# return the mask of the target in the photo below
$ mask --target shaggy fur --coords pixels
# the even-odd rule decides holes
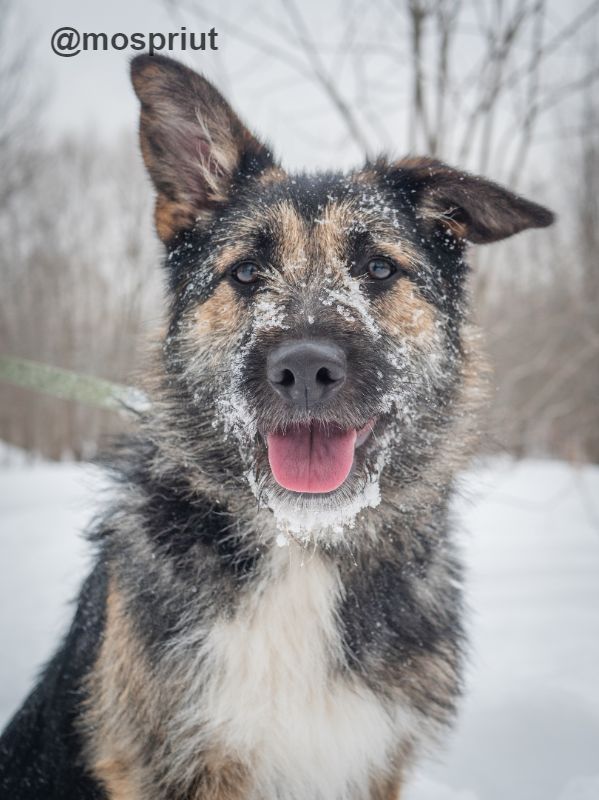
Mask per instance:
[[[491,183],[425,158],[374,162],[351,174],[287,175],[206,80],[168,58],[141,56],[132,63],[133,84],[141,103],[141,148],[157,193],[156,228],[165,245],[170,301],[168,331],[146,382],[152,403],[135,436],[112,454],[111,467],[119,487],[113,505],[94,532],[98,561],[84,588],[72,630],[0,742],[0,793],[10,799],[216,800],[393,800],[417,756],[451,722],[460,692],[464,645],[460,566],[452,541],[448,507],[456,475],[473,451],[484,384],[476,334],[467,318],[465,242],[490,242],[551,221],[551,212]],[[355,452],[351,473],[339,488],[321,495],[292,492],[275,482],[268,460],[266,435],[307,423],[374,430]],[[347,379],[332,401],[305,408],[290,405],[266,380],[268,354],[287,341],[333,341],[347,361]],[[375,259],[390,265],[391,275],[380,280],[368,270]],[[235,269],[251,261],[256,280],[240,283]]]

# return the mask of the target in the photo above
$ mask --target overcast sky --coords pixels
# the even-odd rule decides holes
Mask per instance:
[[[348,143],[341,154],[338,148],[331,148],[328,153],[315,152],[308,124],[305,136],[289,137],[289,125],[282,108],[283,100],[290,103],[290,92],[297,107],[304,103],[310,107],[310,113],[319,112],[318,129],[326,128],[329,110],[316,89],[289,74],[281,75],[281,65],[274,59],[270,62],[268,52],[259,53],[245,46],[237,39],[223,34],[218,22],[210,17],[183,17],[160,0],[103,0],[99,2],[76,0],[54,0],[44,3],[34,0],[25,0],[19,7],[21,21],[33,44],[30,50],[35,61],[35,70],[50,91],[47,119],[51,130],[59,133],[92,130],[96,133],[110,135],[125,128],[132,130],[137,125],[138,107],[129,82],[128,62],[135,53],[131,51],[83,52],[73,57],[61,57],[53,53],[50,44],[52,33],[63,26],[70,26],[82,32],[128,33],[139,32],[178,32],[184,24],[189,31],[207,31],[214,26],[219,33],[217,38],[218,50],[192,54],[175,49],[168,54],[203,72],[226,90],[227,96],[255,130],[277,145],[280,141],[288,161],[295,166],[322,166],[354,162],[360,153]],[[326,5],[336,10],[337,4],[308,0],[302,3],[303,12],[311,22],[326,26]],[[219,3],[209,0],[208,5],[235,19],[236,8],[252,15],[252,3],[230,0]],[[268,83],[268,92],[256,91],[255,86]],[[276,12],[280,7],[278,0],[270,1],[270,8]],[[251,93],[243,91],[250,81]]]
[[[170,8],[168,0],[53,0],[46,2],[27,0],[17,3],[23,32],[31,41],[29,50],[34,61],[33,74],[49,93],[48,132],[61,133],[88,131],[110,136],[124,129],[132,130],[137,126],[138,107],[128,80],[128,64],[132,51],[83,52],[69,59],[53,54],[50,42],[54,30],[66,26],[93,33],[178,32],[182,25],[197,32],[215,27],[218,32],[218,51],[189,54],[176,49],[169,53],[210,76],[223,90],[250,127],[270,141],[287,166],[317,168],[347,166],[361,159],[359,148],[351,142],[341,121],[319,88],[292,69],[285,68],[272,50],[277,47],[297,58],[298,52],[289,47],[286,33],[298,39],[279,0],[204,0],[212,14],[181,17]],[[377,45],[394,25],[392,3],[389,16],[374,24],[366,10],[358,15],[359,33],[370,49],[362,60],[349,48],[342,54],[343,14],[338,0],[304,0],[298,5],[311,34],[341,51],[335,57],[345,81],[354,80],[357,73],[374,72],[381,54]],[[391,77],[388,107],[376,119],[386,124],[386,130],[374,130],[382,151],[403,154],[407,149],[405,106],[411,73],[409,56]],[[548,38],[589,5],[588,0],[550,0],[545,33]],[[264,49],[250,48],[237,36],[223,29],[219,14],[235,22],[241,32],[252,24],[255,36],[264,20]],[[575,43],[559,52],[551,67],[559,78],[575,74],[580,49]],[[537,131],[538,140],[551,146],[556,128],[567,123],[567,113],[546,115]],[[465,72],[476,64],[474,50],[477,37],[466,32],[459,49]],[[540,178],[545,177],[547,157],[540,162]],[[380,65],[375,79],[380,87]],[[367,3],[358,4],[357,9],[367,9]]]
[[[137,31],[177,31],[180,27],[167,11],[164,3],[153,0],[104,0],[100,2],[88,0],[54,0],[42,3],[37,0],[26,0],[20,5],[21,15],[34,47],[36,71],[45,78],[51,91],[50,125],[61,131],[77,130],[89,126],[109,134],[125,126],[136,124],[138,109],[128,79],[128,62],[132,55],[132,51],[83,52],[73,57],[60,57],[54,54],[50,45],[52,33],[60,27],[71,26],[82,32],[129,33]],[[222,58],[222,50],[206,54],[204,68],[208,73],[215,69],[215,62]],[[172,52],[177,57],[186,55]],[[196,63],[201,58],[196,54]]]

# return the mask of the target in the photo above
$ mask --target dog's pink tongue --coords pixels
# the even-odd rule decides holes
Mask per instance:
[[[276,481],[286,489],[297,492],[316,493],[330,492],[339,487],[346,479],[352,467],[357,433],[355,429],[345,430],[332,426],[311,425],[307,424],[292,426],[284,433],[270,433],[267,438],[269,462]]]

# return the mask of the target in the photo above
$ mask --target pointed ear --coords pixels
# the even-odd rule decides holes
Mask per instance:
[[[486,179],[453,169],[441,162],[430,158],[408,158],[392,165],[388,174],[394,185],[416,209],[416,216],[438,226],[444,227],[457,237],[475,243],[489,243],[503,239],[528,228],[545,227],[554,222],[554,214],[545,207],[529,201]]]
[[[243,175],[256,174],[274,164],[271,154],[245,127],[218,91],[205,79],[180,63],[162,56],[139,55],[131,61],[131,78],[135,92],[141,103],[140,136],[143,159],[157,191],[155,220],[158,234],[165,244],[181,231],[191,228],[199,221],[210,219],[219,205],[226,203],[234,181]]]

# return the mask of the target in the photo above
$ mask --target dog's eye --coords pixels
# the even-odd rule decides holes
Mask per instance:
[[[366,266],[366,271],[369,276],[375,280],[379,280],[380,281],[385,280],[392,276],[396,271],[395,266],[387,260],[379,257],[380,258],[374,258],[369,261]]]
[[[257,282],[259,278],[259,270],[257,265],[252,262],[249,261],[238,264],[232,268],[230,273],[234,280],[241,284],[246,285],[252,284]]]

